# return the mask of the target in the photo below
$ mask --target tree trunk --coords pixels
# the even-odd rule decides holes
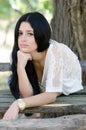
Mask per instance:
[[[85,26],[86,22],[86,0],[54,0],[54,14],[53,18],[51,22],[52,30],[52,38],[58,41],[59,42],[61,42],[68,45],[78,56],[80,59],[81,60],[86,60],[86,24]]]

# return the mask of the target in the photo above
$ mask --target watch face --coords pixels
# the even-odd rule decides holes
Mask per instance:
[[[24,110],[26,106],[26,105],[23,99],[18,99],[18,105],[20,110]]]

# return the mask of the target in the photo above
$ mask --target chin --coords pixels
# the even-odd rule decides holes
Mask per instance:
[[[20,49],[21,52],[25,53],[29,53],[29,51],[25,49]]]

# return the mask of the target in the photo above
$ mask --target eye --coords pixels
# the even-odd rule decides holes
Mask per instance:
[[[18,36],[20,36],[24,33],[20,32],[19,31]]]
[[[29,32],[28,33],[27,32],[28,36],[34,36],[34,34]]]

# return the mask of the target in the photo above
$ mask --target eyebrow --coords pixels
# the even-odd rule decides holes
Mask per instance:
[[[33,30],[25,30],[28,32],[33,32]],[[22,30],[19,29],[19,31],[23,32],[22,31]]]

